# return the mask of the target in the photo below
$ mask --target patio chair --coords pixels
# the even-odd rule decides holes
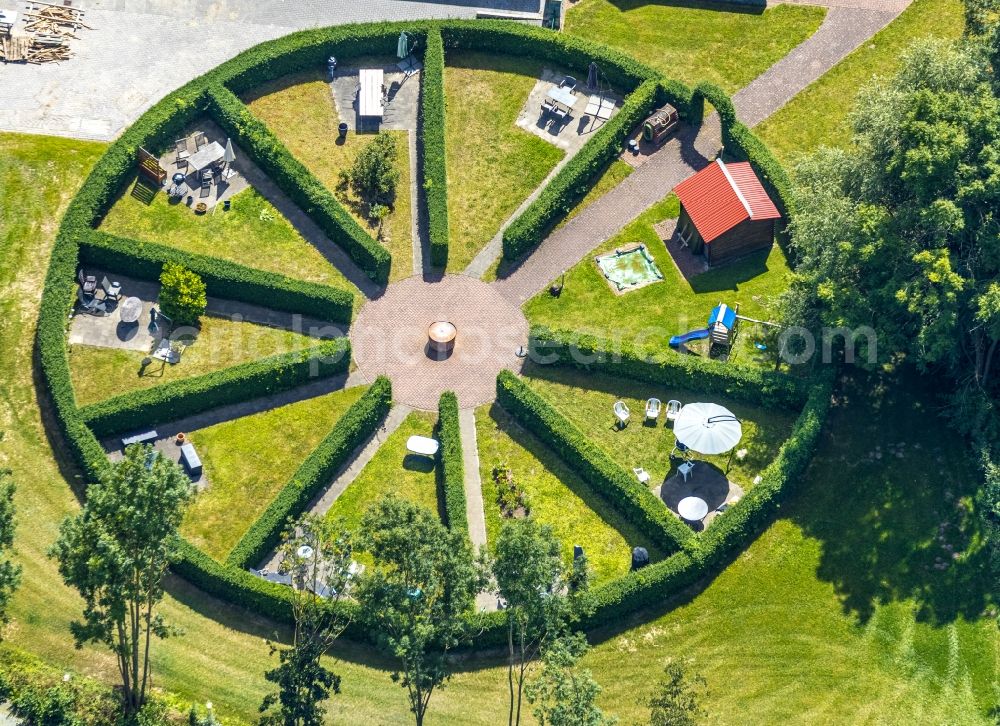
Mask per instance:
[[[691,454],[689,447],[679,441],[675,440],[675,444],[670,453],[669,458],[680,458],[686,461],[690,460]]]
[[[650,480],[651,476],[643,467],[638,467],[633,469],[633,471],[636,475],[641,484],[647,484]]]
[[[83,271],[81,268],[78,272],[78,281],[81,287],[83,294],[88,296],[92,295],[96,292],[97,284],[96,276],[85,276]]]
[[[694,462],[690,460],[687,460],[678,466],[678,472],[682,477],[685,483],[686,482],[692,471],[694,467]]]
[[[104,291],[105,299],[110,299],[118,301],[121,295],[121,285],[118,281],[113,282],[106,276],[104,276],[101,283],[102,290]]]
[[[190,153],[188,150],[187,139],[179,139],[175,141],[175,153],[176,151],[175,163],[178,167],[187,166]]]
[[[205,170],[201,176],[201,180],[200,197],[205,197],[209,196],[212,182],[212,174],[211,170]]]
[[[578,82],[574,77],[570,76],[565,76],[560,83],[558,87],[566,88],[572,91],[576,89]]]
[[[564,122],[567,118],[570,113],[566,110],[557,106],[553,111],[553,114],[559,122]]]
[[[555,103],[549,99],[544,99],[541,104],[542,110],[542,115],[551,114],[555,112],[557,107]]]
[[[630,417],[630,411],[627,405],[623,401],[619,400],[614,403],[613,410],[617,423],[618,428],[624,428],[627,424]]]
[[[667,421],[674,421],[678,416],[682,408],[681,402],[676,400],[668,400],[666,408],[666,417]]]
[[[105,302],[93,295],[86,295],[81,288],[78,292],[78,299],[81,311],[87,314],[98,316],[102,316],[107,314],[107,307]]]
[[[661,407],[661,401],[654,397],[648,399],[646,404],[645,411],[646,419],[651,420],[655,422],[658,418]]]
[[[200,150],[202,146],[206,146],[208,142],[206,134],[203,132],[196,132],[194,136],[194,140],[196,151]]]

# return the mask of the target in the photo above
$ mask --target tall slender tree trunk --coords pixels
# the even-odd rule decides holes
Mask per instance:
[[[511,619],[508,624],[508,646],[509,650],[508,669],[509,705],[508,720],[508,726],[513,726],[514,708],[514,688],[513,684],[514,674],[514,662],[515,654],[513,638],[513,622]]]

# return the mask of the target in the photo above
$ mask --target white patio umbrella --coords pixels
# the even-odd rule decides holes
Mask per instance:
[[[225,163],[227,172],[226,176],[228,177],[231,173],[231,165],[236,159],[233,147],[231,142],[231,138],[227,138],[226,145],[224,151],[223,159]]]
[[[731,450],[740,441],[742,434],[742,425],[733,413],[719,404],[698,402],[684,405],[674,423],[674,433],[678,441],[694,451],[706,455],[721,454]]]

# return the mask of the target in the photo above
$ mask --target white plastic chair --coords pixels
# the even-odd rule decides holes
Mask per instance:
[[[619,427],[624,429],[630,417],[630,411],[628,407],[624,402],[619,400],[615,402],[613,409]]]
[[[659,415],[661,407],[661,401],[654,397],[647,400],[645,411],[646,419],[656,421]]]
[[[676,400],[671,400],[667,402],[666,411],[666,417],[668,421],[676,420],[682,408],[681,402]]]
[[[637,468],[633,468],[633,471],[636,475],[641,484],[647,484],[650,480],[650,475],[642,466]]]
[[[693,461],[686,461],[678,466],[678,472],[682,475],[683,481],[687,481],[688,477],[695,466]]]

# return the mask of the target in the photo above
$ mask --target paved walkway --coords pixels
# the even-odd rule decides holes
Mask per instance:
[[[416,276],[389,285],[382,297],[368,302],[362,307],[350,333],[353,353],[360,373],[369,381],[383,373],[392,380],[394,400],[422,410],[436,411],[441,392],[452,390],[458,395],[460,407],[473,407],[494,400],[496,375],[504,368],[519,370],[521,361],[516,354],[518,346],[527,344],[528,324],[519,307],[508,302],[490,285],[465,275],[452,275],[435,282],[427,282]],[[428,326],[435,321],[449,321],[457,327],[454,352],[444,360],[435,360],[427,354]]]
[[[459,410],[460,433],[463,453],[464,485],[469,533],[473,545],[477,550],[487,545],[487,535],[480,472],[475,416],[475,409],[467,408]]]
[[[588,206],[565,226],[551,235],[510,275],[492,284],[515,305],[523,303],[663,197],[681,181],[708,163],[722,145],[717,116],[713,113],[699,129],[686,128],[615,188]],[[782,107],[795,95],[835,65],[898,15],[906,7],[901,3],[873,0],[879,9],[831,8],[817,32],[733,97],[738,117],[753,127]]]

